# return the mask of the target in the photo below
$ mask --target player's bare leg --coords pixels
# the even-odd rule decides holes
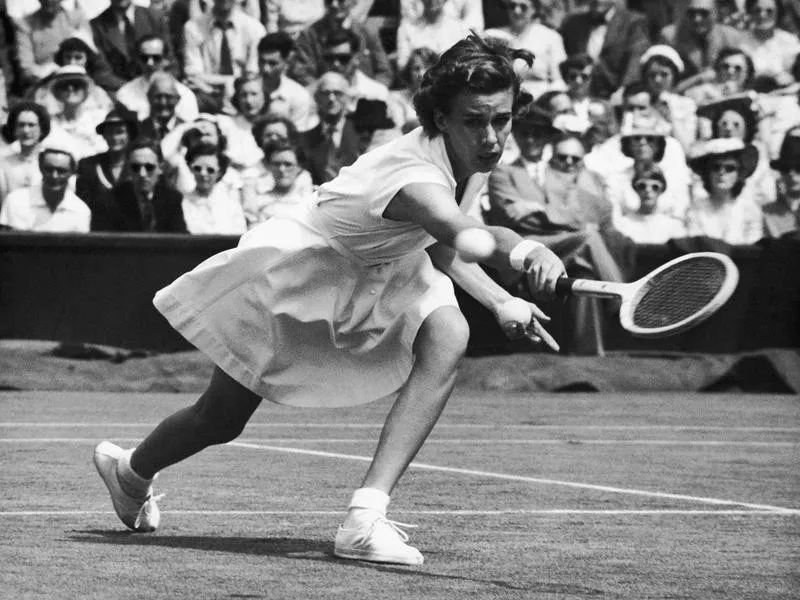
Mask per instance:
[[[469,333],[468,325],[459,309],[447,307],[438,309],[427,318],[419,330],[414,346],[415,361],[409,378],[388,415],[372,462],[360,488],[353,495],[345,521],[337,536],[335,552],[337,556],[364,560],[418,565],[423,562],[422,554],[406,544],[407,536],[385,517],[390,494],[432,430],[452,392],[459,364],[465,354]]]
[[[181,461],[211,445],[225,443],[237,438],[262,399],[216,368],[206,391],[195,404],[180,410],[164,420],[134,450],[124,450],[108,441],[100,443],[95,449],[94,462],[110,493],[115,510],[122,521],[132,530],[142,532],[154,531],[159,525],[160,515],[152,489],[152,481],[160,470]]]

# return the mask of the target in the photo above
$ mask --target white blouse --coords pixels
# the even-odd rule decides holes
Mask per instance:
[[[233,189],[221,181],[215,185],[208,197],[202,196],[193,191],[183,197],[182,208],[188,232],[194,234],[239,235],[245,232],[247,228],[243,209],[239,197],[239,190]]]

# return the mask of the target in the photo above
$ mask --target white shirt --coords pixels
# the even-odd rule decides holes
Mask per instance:
[[[417,48],[427,47],[436,52],[441,53],[469,34],[469,29],[463,22],[450,17],[445,13],[437,22],[431,23],[421,18],[414,20],[402,20],[397,31],[396,53],[398,70],[404,68],[412,51]]]
[[[147,97],[147,93],[150,83],[146,76],[139,76],[123,85],[116,93],[116,99],[132,111],[136,112],[140,121],[150,116],[150,105]],[[175,115],[186,123],[196,119],[199,113],[196,95],[185,85],[176,81],[176,87],[180,99],[175,108]]]
[[[184,72],[187,77],[199,76],[205,74],[220,74],[220,54],[223,32],[221,28],[215,25],[215,19],[212,15],[204,16],[188,21],[184,26]],[[245,73],[258,73],[258,62],[257,45],[266,33],[264,26],[257,20],[237,8],[231,13],[230,21],[233,27],[226,32],[231,52],[234,76],[239,76]]]
[[[591,30],[587,44],[587,53],[596,61],[597,61],[601,53],[607,33],[608,27],[608,23],[615,14],[615,9],[611,8],[606,14],[604,19],[604,23],[596,26]]]
[[[319,121],[315,107],[315,103],[311,95],[303,86],[282,74],[278,87],[269,95],[269,111],[286,116],[291,120],[299,132],[304,132],[314,128]]]
[[[195,191],[185,195],[182,202],[183,215],[189,234],[195,234],[240,235],[246,231],[246,222],[241,203],[237,195],[231,193],[231,188],[224,183],[217,183],[207,197],[201,196]]]
[[[67,189],[62,200],[52,212],[44,199],[41,184],[13,190],[5,199],[0,210],[0,224],[19,230],[46,232],[79,233],[86,233],[90,232],[91,212],[88,206],[71,191]]]

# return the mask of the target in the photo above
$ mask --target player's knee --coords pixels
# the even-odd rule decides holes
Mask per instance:
[[[468,322],[460,311],[455,308],[444,308],[436,311],[428,318],[423,326],[422,339],[423,345],[436,360],[448,363],[457,364],[462,359],[466,352],[470,333]]]

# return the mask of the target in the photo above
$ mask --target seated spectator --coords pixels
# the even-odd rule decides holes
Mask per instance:
[[[115,91],[127,82],[142,74],[142,63],[137,59],[138,49],[137,40],[145,36],[156,36],[164,41],[167,58],[171,60],[171,51],[168,44],[169,36],[166,19],[158,11],[133,4],[131,0],[111,0],[108,8],[90,21],[96,47],[110,67],[114,77],[106,89]]]
[[[524,89],[536,98],[548,89],[563,87],[563,78],[559,66],[567,57],[561,35],[541,22],[539,0],[504,0],[508,15],[509,25],[504,27],[488,29],[483,34],[487,37],[498,37],[514,48],[521,48],[533,52],[536,58],[531,68],[523,62],[520,66]]]
[[[392,107],[392,113],[399,118],[402,133],[407,133],[420,125],[413,103],[413,98],[421,83],[424,73],[436,62],[438,55],[428,48],[419,48],[412,51],[405,68],[400,74],[401,88],[390,92],[390,103]]]
[[[794,83],[780,90],[776,90],[771,93],[762,94],[759,98],[759,106],[761,115],[760,130],[759,134],[767,149],[771,158],[777,158],[784,138],[788,131],[800,126],[800,54],[798,54],[792,68],[792,75],[794,79]]]
[[[19,188],[34,186],[41,182],[41,174],[38,159],[42,146],[42,141],[50,134],[50,118],[43,106],[31,102],[20,102],[12,107],[2,131],[3,138],[10,144],[0,151],[0,205],[9,192]]]
[[[140,135],[160,141],[172,131],[184,123],[183,119],[176,114],[176,108],[181,99],[178,90],[178,82],[171,74],[164,72],[158,72],[151,75],[150,83],[147,90],[147,96],[149,107],[149,116],[141,121],[139,125]]]
[[[139,39],[137,45],[137,59],[142,74],[127,82],[118,89],[116,99],[132,111],[136,112],[139,120],[143,120],[150,116],[150,103],[148,97],[148,90],[156,73],[167,72],[170,65],[167,55],[167,46],[163,39],[155,35],[147,35]],[[199,113],[197,100],[193,92],[185,85],[175,80],[175,86],[179,99],[174,110],[174,115],[185,122],[195,119]]]
[[[112,191],[123,177],[127,156],[128,147],[132,140],[136,139],[138,132],[138,122],[135,114],[123,105],[119,104],[107,114],[103,122],[98,125],[96,129],[106,142],[108,150],[80,160],[77,168],[76,195],[89,204],[91,199],[103,193]]]
[[[688,82],[684,82],[681,87],[684,94],[699,105],[714,101],[733,94],[739,94],[751,89],[754,75],[754,68],[752,60],[743,50],[736,48],[728,48],[720,51],[714,66],[713,79],[709,80],[703,77],[693,78],[698,84],[687,88]]]
[[[188,149],[186,156],[186,162],[195,179],[195,189],[183,197],[182,206],[183,214],[187,229],[190,234],[240,235],[247,229],[240,194],[231,194],[231,188],[221,182],[228,165],[228,159],[216,146],[205,143],[198,143]]]
[[[780,150],[779,157],[771,162],[771,167],[780,173],[780,182],[777,200],[763,207],[765,236],[777,238],[790,233],[796,233],[800,228],[800,129],[790,131],[786,136]]]
[[[262,24],[256,19],[245,14],[236,4],[235,0],[213,0],[212,13],[188,21],[184,26],[184,73],[189,86],[197,96],[201,112],[217,113],[230,108],[226,103],[233,94],[233,80],[241,75],[258,73],[258,44],[266,32]]]
[[[282,30],[287,33],[293,38],[297,38],[299,34],[325,15],[325,0],[265,0],[263,20],[265,21],[267,33],[274,33]]]
[[[485,30],[483,0],[445,0],[443,10],[448,17],[460,22],[468,29],[479,33]],[[424,0],[400,0],[400,19],[411,22],[417,20],[422,17],[425,9],[425,5]]]
[[[285,32],[277,32],[265,36],[258,44],[258,61],[263,92],[264,102],[270,112],[284,114],[292,120],[298,131],[307,131],[317,124],[317,119],[313,99],[308,91],[301,85],[286,75],[288,61],[294,50],[294,42]]]
[[[110,75],[110,68],[102,60],[101,56],[80,37],[69,37],[61,43],[55,57],[55,61],[58,66],[76,66],[85,69],[87,74],[97,85],[90,86],[90,94],[86,101],[85,106],[95,108],[105,113],[113,107],[113,102],[108,93],[102,86],[102,80]],[[61,108],[50,89],[51,82],[54,73],[38,82],[29,93],[36,102],[45,106],[50,114],[56,114]]]
[[[772,78],[778,86],[785,86],[792,83],[791,69],[795,59],[800,52],[800,41],[796,33],[791,33],[779,28],[778,24],[782,21],[784,9],[780,0],[745,0],[745,10],[750,18],[751,28],[745,32],[742,47],[752,58],[756,76]]]
[[[620,177],[627,180],[623,187],[628,188],[634,159],[624,153],[622,146],[622,136],[618,134],[592,149],[585,159],[586,166],[603,177],[609,186],[613,186],[616,179]],[[664,173],[670,184],[669,196],[673,199],[677,211],[688,204],[688,189],[691,179],[690,172],[686,164],[686,154],[678,141],[674,137],[666,135],[663,156],[657,163]],[[638,82],[624,88],[621,121],[623,125],[639,119],[653,121],[660,118],[652,103],[652,97],[644,84]],[[666,130],[660,127],[659,135],[663,135]]]
[[[726,138],[698,142],[688,164],[700,177],[703,187],[695,186],[687,216],[687,235],[692,236],[705,236],[723,241],[729,244],[752,244],[763,237],[763,215],[760,207],[752,196],[745,192],[745,182],[755,171],[759,158],[757,149],[738,138]]]
[[[357,64],[360,71],[388,88],[393,81],[393,74],[386,51],[377,32],[362,24],[353,20],[351,16],[354,0],[325,0],[325,15],[303,30],[298,36],[296,42],[296,61],[300,68],[294,67],[291,74],[302,84],[308,86],[330,68],[325,59],[325,39],[335,32],[346,31],[351,33],[355,40],[352,60]]]
[[[547,121],[547,117],[534,105],[523,110],[515,122],[512,131],[521,152],[521,159],[513,165],[498,165],[489,178],[489,209],[486,218],[488,224],[509,227],[525,237],[544,243],[563,260],[570,276],[622,282],[622,273],[607,244],[607,240],[614,236],[611,225],[612,207],[603,194],[602,181],[581,166],[585,150],[582,140],[574,134],[557,132]],[[579,354],[603,354],[602,321],[596,300],[584,299],[570,299],[568,306],[570,331],[568,335],[567,351]],[[499,273],[501,282],[518,295],[531,297],[527,282],[509,271]],[[552,157],[547,165],[542,166],[542,139],[552,139]]]
[[[413,49],[427,47],[440,54],[465,37],[469,34],[469,28],[461,21],[448,14],[445,10],[446,0],[420,0],[424,10],[417,16],[409,18],[401,18],[397,33],[397,48],[396,53],[398,69],[404,69]]]
[[[544,93],[535,100],[536,104],[545,110],[552,113],[556,117],[560,115],[576,115],[575,108],[571,97],[567,91],[557,90],[553,90]],[[586,125],[588,128],[588,121]]]
[[[128,147],[127,168],[130,175],[113,190],[93,199],[90,205],[92,213],[91,225],[93,231],[146,232],[160,232],[183,233],[187,232],[182,209],[182,197],[180,193],[166,185],[161,177],[162,173],[163,159],[159,143],[155,139],[139,138]]]
[[[69,189],[70,178],[74,175],[76,166],[75,158],[67,147],[52,145],[46,145],[39,154],[38,160],[41,173],[41,182],[28,187],[19,188],[9,193],[0,209],[0,225],[13,229],[27,231],[89,233],[91,213],[88,206]]]
[[[79,30],[89,39],[93,39],[89,22],[80,7],[69,10],[62,6],[61,0],[41,0],[39,9],[16,22],[16,52],[22,80],[22,89],[26,89],[55,72],[58,67],[54,58],[62,41],[75,35]]]
[[[702,122],[709,124],[710,138],[736,138],[755,146],[759,153],[758,165],[755,171],[746,181],[747,195],[753,197],[760,206],[775,201],[776,183],[769,166],[769,157],[765,146],[757,139],[759,114],[755,96],[748,94],[728,97],[718,101],[706,104],[698,108],[698,115]]]
[[[257,164],[262,158],[262,152],[252,134],[253,126],[258,119],[265,114],[266,107],[261,77],[249,75],[237,78],[234,83],[234,94],[231,102],[237,113],[232,119],[228,119],[221,115],[216,116],[228,142],[228,158],[233,164],[235,168],[241,170]]]
[[[668,140],[676,141],[668,136],[669,126],[655,114],[645,115],[629,114],[624,120],[619,137],[619,145],[622,155],[628,159],[625,166],[614,172],[606,172],[607,194],[616,212],[629,213],[636,211],[640,203],[640,197],[632,184],[637,172],[643,169],[653,169],[664,163]],[[665,164],[669,171],[659,169],[670,183],[669,190],[663,191],[659,204],[659,210],[681,221],[685,218],[685,212],[689,203],[690,174],[685,162],[685,155],[675,157],[675,162]]]
[[[341,168],[352,164],[359,156],[359,137],[351,120],[347,119],[348,93],[349,83],[340,73],[328,72],[321,77],[316,87],[315,96],[320,122],[316,127],[304,133],[302,145],[307,154],[309,170],[315,185],[320,185],[334,178]]]
[[[380,100],[370,100],[362,98],[358,100],[355,111],[348,116],[352,121],[359,139],[358,148],[359,154],[363,154],[373,148],[385,143],[385,138],[378,139],[376,132],[383,132],[395,129],[395,122],[389,117],[387,104]]]
[[[639,60],[650,45],[647,19],[643,15],[625,8],[625,3],[620,0],[594,0],[590,5],[589,12],[569,15],[562,24],[561,31],[567,55],[588,54],[594,60],[595,66],[592,72],[591,95],[601,98],[609,98],[621,87],[628,85],[639,79]]]
[[[293,210],[298,206],[310,203],[314,195],[310,184],[310,176],[305,168],[304,152],[289,140],[279,140],[267,144],[263,147],[264,153],[264,164],[270,176],[251,179],[245,183],[245,194],[244,206],[249,229],[275,216]]]
[[[613,221],[616,229],[638,244],[663,244],[672,239],[686,237],[684,220],[671,213],[661,200],[669,186],[662,171],[654,164],[638,164],[631,183],[638,199],[635,207],[628,203],[615,208]]]
[[[361,98],[388,101],[389,97],[389,89],[385,85],[370,77],[360,70],[358,62],[355,58],[358,52],[359,39],[350,31],[342,30],[333,33],[322,41],[323,51],[323,57],[326,67],[326,71],[332,71],[340,74],[347,80],[348,86],[349,110],[354,110],[356,101]],[[310,89],[315,90],[318,83],[310,85]]]
[[[50,91],[60,107],[59,111],[51,115],[51,126],[68,135],[71,141],[71,150],[77,159],[107,150],[105,142],[95,129],[104,119],[105,111],[97,107],[87,103],[95,84],[88,76],[83,68],[75,66],[63,66],[50,79]]]
[[[616,133],[617,129],[613,110],[610,101],[592,96],[590,91],[594,62],[588,54],[571,56],[559,64],[560,75],[566,83],[568,94],[572,102],[572,109],[580,121],[586,124],[586,131],[591,130],[591,147],[601,143]]]
[[[696,114],[697,106],[693,100],[674,91],[676,85],[679,81],[685,69],[684,62],[676,51],[668,45],[655,45],[648,49],[642,57],[641,62],[641,77],[651,95],[654,107],[672,127],[672,134],[681,144],[685,151],[690,149],[696,140],[698,127]]]
[[[254,123],[252,129],[252,135],[258,146],[263,150],[264,145],[268,143],[272,143],[279,140],[288,141],[295,143],[299,142],[300,136],[291,120],[284,115],[268,112],[257,119]]]
[[[666,26],[661,32],[661,42],[674,48],[686,63],[686,76],[698,74],[706,80],[711,80],[714,76],[711,68],[716,62],[720,52],[725,48],[733,48],[742,47],[743,34],[734,28],[717,22],[717,6],[715,0],[688,0],[683,16],[678,23]]]

